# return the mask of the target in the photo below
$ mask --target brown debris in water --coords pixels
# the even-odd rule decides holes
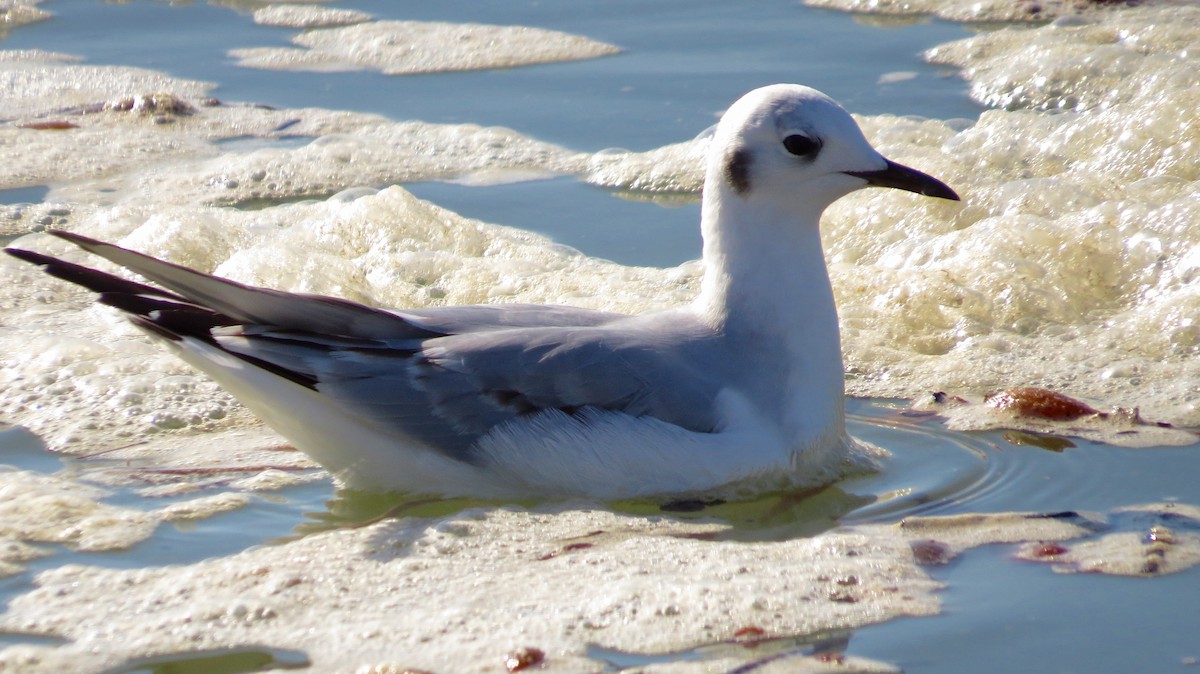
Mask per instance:
[[[739,629],[733,633],[733,640],[739,642],[747,642],[747,645],[753,645],[759,641],[763,640],[767,635],[767,631],[760,627],[752,625]]]
[[[545,653],[541,649],[530,647],[523,647],[509,653],[505,657],[505,666],[508,672],[516,672],[542,663],[545,657]]]
[[[837,665],[843,665],[846,659],[844,654],[839,652],[830,651],[830,652],[817,653],[812,657],[819,662],[836,664]]]
[[[564,544],[560,549],[543,554],[535,558],[536,561],[544,561],[555,558],[564,553],[592,548],[596,544],[593,542],[583,542],[583,539],[591,539],[595,540],[608,534],[609,533],[602,529],[591,531],[585,534],[566,538],[559,541]]]
[[[1099,537],[1073,543],[1070,547],[1042,541],[1023,545],[1016,551],[1019,559],[1050,563],[1057,573],[1094,573],[1140,577],[1154,577],[1178,572],[1200,564],[1200,508],[1188,504],[1165,503],[1122,508],[1113,512],[1114,530]]]
[[[917,564],[924,566],[947,565],[956,553],[946,544],[932,539],[911,541],[910,546]]]
[[[1100,414],[1099,411],[1076,399],[1047,389],[1035,387],[1011,387],[984,395],[984,405],[998,410],[1011,412],[1018,415],[1057,421],[1070,421],[1084,416]]]
[[[1075,445],[1066,437],[1077,438],[1125,447],[1150,447],[1190,445],[1197,441],[1197,433],[1175,427],[1169,423],[1151,421],[1142,418],[1139,407],[1126,408],[1118,407],[1103,412],[1080,400],[1052,390],[1033,386],[1013,386],[986,393],[979,402],[944,392],[935,392],[914,401],[910,409],[902,414],[903,418],[917,422],[933,416],[942,418],[947,428],[956,431],[979,431],[1000,430],[1009,431],[1004,438],[1015,445],[1032,445],[1049,451],[1060,452]]]
[[[16,125],[20,128],[36,130],[65,130],[79,128],[79,125],[63,120],[48,120],[43,121],[23,123]]]
[[[1029,554],[1040,559],[1050,557],[1056,557],[1067,553],[1069,549],[1066,547],[1056,543],[1039,543],[1031,546],[1029,550]]]
[[[160,115],[189,116],[195,114],[196,110],[191,104],[173,94],[164,92],[158,92],[121,98],[106,102],[103,106],[103,111],[133,112],[150,115]]]

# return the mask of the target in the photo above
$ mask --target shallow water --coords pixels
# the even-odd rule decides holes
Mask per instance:
[[[744,90],[772,81],[802,81],[824,90],[856,113],[913,114],[943,119],[976,117],[980,108],[967,98],[964,82],[918,59],[920,50],[969,34],[962,26],[938,21],[882,21],[781,3],[604,3],[529,4],[478,7],[473,3],[345,3],[383,17],[531,25],[581,34],[621,46],[623,54],[594,60],[493,71],[398,77],[366,73],[282,73],[234,67],[225,53],[232,48],[286,44],[291,30],[255,26],[246,12],[206,4],[108,3],[62,0],[45,4],[57,17],[13,32],[0,48],[43,48],[83,55],[91,62],[141,66],[219,84],[214,94],[224,100],[369,111],[400,119],[504,125],[541,140],[589,152],[613,146],[644,150],[690,138],[711,124],[724,106]],[[904,402],[858,399],[849,406],[851,432],[892,452],[879,473],[852,478],[791,500],[713,506],[691,517],[715,517],[735,524],[734,537],[749,540],[779,540],[817,534],[839,525],[895,521],[905,516],[972,512],[1097,510],[1161,501],[1199,502],[1197,445],[1131,450],[1079,440],[1064,449],[1042,439],[999,432],[954,433],[932,420],[906,415]],[[943,616],[903,619],[850,633],[847,652],[897,664],[910,672],[1064,671],[1111,672],[1186,669],[1187,658],[1200,656],[1194,637],[1200,622],[1190,600],[1195,571],[1155,579],[1055,575],[1048,567],[1015,561],[1003,551],[976,551],[931,574],[948,584]],[[539,231],[586,254],[634,265],[671,266],[698,256],[695,203],[632,201],[566,178],[485,186],[425,182],[409,185],[414,193],[469,217]],[[335,492],[330,480],[321,480],[255,496],[247,507],[193,522],[161,524],[150,538],[127,551],[83,553],[52,544],[53,555],[31,562],[27,571],[0,580],[0,602],[28,591],[37,572],[72,563],[125,568],[187,563],[383,515],[398,504],[394,499]],[[17,428],[0,432],[0,463],[39,472],[84,477],[103,465],[50,456],[36,437]],[[150,501],[128,489],[115,489],[107,502],[132,508],[159,508],[171,498]],[[459,511],[465,501],[411,506],[404,514],[434,517]],[[32,188],[0,192],[0,203],[38,202],[46,192]],[[630,654],[598,654],[621,667],[639,664]],[[617,504],[622,511],[658,513],[651,504]],[[898,71],[916,76],[880,81]],[[30,641],[9,635],[0,645]]]
[[[849,426],[854,435],[887,448],[894,454],[878,473],[846,479],[822,489],[782,499],[774,495],[757,502],[715,505],[694,513],[670,513],[678,518],[714,518],[734,526],[722,539],[768,541],[815,535],[841,525],[896,521],[904,516],[1004,511],[1109,510],[1116,505],[1196,499],[1194,476],[1196,446],[1143,450],[1118,448],[1079,440],[1063,452],[1013,443],[1001,432],[955,434],[931,419],[914,422],[900,402],[855,400],[851,402]],[[944,614],[930,618],[906,618],[837,635],[834,650],[897,664],[910,672],[1007,672],[1017,668],[1067,672],[1126,672],[1150,665],[1156,671],[1187,671],[1186,662],[1196,651],[1191,625],[1193,572],[1152,579],[1057,575],[1045,566],[1015,560],[1001,550],[975,552],[930,572],[949,587],[943,592]],[[161,525],[151,538],[126,551],[84,554],[57,547],[52,556],[33,562],[27,572],[0,580],[0,599],[6,600],[27,590],[37,572],[72,563],[124,569],[187,563],[386,516],[444,517],[476,504],[464,500],[409,503],[404,497],[334,491],[328,478],[254,499],[249,506],[193,523]],[[61,469],[84,476],[96,466],[68,459],[62,462],[44,452],[34,437],[15,428],[0,436],[10,465],[45,472]],[[618,667],[709,659],[725,651],[705,646],[699,650],[652,656],[600,650],[590,656]],[[810,653],[830,635],[819,635],[773,644],[772,649]],[[106,501],[133,507],[162,506],[126,490],[118,490]],[[1123,647],[1116,652],[1076,645],[1117,633]],[[615,504],[618,512],[661,515],[655,504]],[[0,644],[47,643],[46,639],[0,634]]]
[[[467,2],[424,3],[348,2],[338,6],[364,10],[378,17],[428,21],[465,21],[550,28],[613,43],[625,50],[616,57],[504,70],[388,78],[374,73],[290,73],[231,67],[226,51],[237,47],[285,45],[295,30],[254,25],[249,14],[201,3],[178,6],[152,2],[97,3],[86,0],[58,0],[47,7],[59,16],[13,33],[3,44],[5,49],[42,48],[83,55],[91,62],[140,66],[219,85],[213,94],[224,99],[293,107],[314,106],[375,112],[399,119],[506,126],[537,138],[587,151],[613,147],[644,150],[689,138],[714,123],[722,109],[743,92],[762,85],[782,81],[804,82],[829,94],[855,112],[974,118],[979,109],[945,69],[921,63],[917,55],[929,46],[970,34],[964,27],[940,21],[883,21],[892,27],[869,29],[849,14],[763,1],[734,6],[713,2],[659,2],[649,6],[632,0],[593,6],[588,3],[508,3],[493,6]],[[917,77],[897,84],[878,85],[883,74],[911,70]],[[113,30],[120,27],[128,39],[113,40]]]
[[[970,34],[962,26],[935,20],[872,19],[870,28],[851,15],[768,2],[753,3],[752,11],[722,3],[606,3],[602,13],[584,3],[559,3],[553,10],[534,3],[491,7],[465,3],[344,3],[383,18],[530,25],[586,35],[619,45],[623,54],[581,62],[501,70],[393,78],[375,73],[292,73],[233,67],[225,52],[238,47],[285,44],[294,30],[254,25],[249,14],[204,4],[173,6],[151,2],[104,4],[79,0],[55,2],[56,19],[27,27],[2,42],[3,48],[58,50],[85,56],[89,62],[137,66],[218,84],[213,93],[221,99],[291,107],[321,107],[374,112],[396,119],[503,126],[584,152],[615,148],[645,150],[691,138],[714,124],[726,105],[753,87],[781,81],[801,82],[821,89],[857,113],[911,114],[946,119],[975,117],[981,109],[948,69],[927,65],[917,55],[930,46]],[[663,209],[640,207],[564,178],[468,189],[445,183],[409,184],[414,193],[467,216],[541,232],[588,254],[631,265],[671,266],[699,257],[698,204],[665,203]],[[880,77],[899,71],[911,73],[912,79],[880,85]],[[129,40],[111,39],[116,26],[134,26]],[[796,39],[797,30],[823,40]]]

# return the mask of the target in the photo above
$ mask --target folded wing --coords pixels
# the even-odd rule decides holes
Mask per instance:
[[[100,293],[100,301],[123,310],[140,327],[187,350],[190,339],[214,346],[246,363],[318,393],[350,419],[396,437],[397,443],[415,442],[467,463],[483,463],[475,442],[497,426],[551,409],[573,415],[588,407],[616,411],[637,417],[649,415],[692,431],[709,432],[716,428],[713,406],[719,380],[710,373],[695,371],[688,349],[658,350],[663,326],[647,331],[637,320],[616,314],[566,307],[501,305],[386,311],[335,298],[290,293],[246,286],[74,234],[54,234],[158,283],[162,288],[132,282],[103,272],[28,251],[8,249],[9,254],[43,267],[48,273]],[[213,360],[209,369],[229,367]]]

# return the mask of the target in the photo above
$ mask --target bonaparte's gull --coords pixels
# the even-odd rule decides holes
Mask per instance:
[[[494,305],[384,311],[338,299],[247,287],[75,234],[53,233],[160,285],[147,286],[29,251],[8,249],[9,254],[44,267],[47,272],[100,293],[99,301],[129,313],[132,321],[223,386],[277,431],[351,488],[457,496],[581,496],[606,499],[705,493],[724,487],[746,492],[812,481],[805,467],[837,461],[851,444],[844,425],[844,383],[837,316],[820,241],[818,218],[835,199],[867,185],[885,186],[957,201],[955,192],[933,177],[887,160],[872,148],[851,116],[827,95],[800,85],[774,85],[751,91],[731,106],[718,124],[708,156],[702,211],[704,277],[698,297],[686,307],[636,317],[562,306]]]

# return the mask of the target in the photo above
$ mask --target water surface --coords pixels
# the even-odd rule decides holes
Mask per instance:
[[[618,45],[624,53],[597,60],[505,70],[401,77],[362,72],[337,74],[270,72],[234,67],[225,52],[238,47],[285,45],[293,31],[253,25],[247,11],[205,4],[117,3],[59,0],[44,5],[56,18],[13,32],[0,47],[58,50],[84,56],[89,62],[134,65],[217,83],[216,95],[225,100],[375,112],[392,118],[507,126],[539,139],[590,152],[613,146],[643,150],[690,138],[711,125],[727,104],[747,89],[777,81],[800,81],[824,90],[855,112],[973,119],[980,112],[954,74],[920,62],[921,50],[969,34],[963,27],[938,21],[880,21],[775,2],[439,3],[346,2],[340,5],[384,17],[529,25],[581,34]],[[750,505],[711,507],[697,516],[727,518],[742,538],[776,539],[813,535],[841,524],[894,521],[905,516],[972,512],[1094,510],[1159,501],[1199,502],[1197,446],[1130,450],[1077,440],[1061,451],[1015,442],[1003,433],[952,433],[935,421],[906,417],[902,401],[858,400],[850,402],[851,432],[892,452],[877,474],[855,477],[796,500],[783,511]],[[1055,575],[1047,566],[1015,562],[1001,550],[975,551],[933,574],[948,584],[942,617],[901,620],[849,634],[849,652],[898,664],[909,672],[1073,671],[1106,672],[1185,670],[1186,658],[1200,655],[1194,636],[1200,620],[1190,601],[1196,573],[1147,580]],[[470,217],[539,231],[584,253],[634,265],[670,266],[699,256],[695,203],[632,201],[566,178],[483,187],[431,182],[407,186],[416,194]],[[131,568],[193,562],[384,514],[395,501],[336,491],[328,479],[254,499],[249,507],[194,523],[161,525],[152,538],[123,553],[77,553],[58,547],[24,573],[0,580],[0,602],[30,589],[35,573],[69,563]],[[35,436],[16,428],[0,432],[0,461],[26,470],[85,474],[92,466],[49,456]],[[38,202],[46,194],[37,188],[0,193],[0,203]],[[129,491],[115,490],[110,502],[137,508],[160,507]],[[430,516],[453,512],[464,504],[442,503],[406,513]],[[912,72],[911,78],[885,78],[895,72]],[[653,513],[653,504],[629,504]]]

